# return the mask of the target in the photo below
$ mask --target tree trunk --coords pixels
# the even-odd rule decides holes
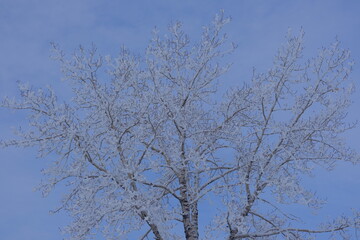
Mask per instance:
[[[187,240],[198,240],[199,236],[198,229],[198,215],[197,202],[195,203],[190,203],[189,200],[187,185],[186,176],[186,171],[182,171],[182,173],[179,180],[180,186],[180,193],[182,198],[180,202],[182,210],[183,224],[184,228],[185,238]]]

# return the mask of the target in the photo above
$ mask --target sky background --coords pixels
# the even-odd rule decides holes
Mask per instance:
[[[17,96],[17,81],[26,82],[36,87],[51,85],[56,89],[59,95],[66,97],[67,93],[63,91],[64,82],[59,81],[62,77],[58,63],[50,59],[50,42],[57,42],[65,52],[70,53],[80,44],[86,46],[94,43],[103,55],[116,55],[123,44],[137,54],[143,54],[151,35],[151,31],[156,25],[164,34],[169,23],[178,20],[182,21],[185,29],[193,39],[199,38],[202,26],[208,24],[220,9],[224,9],[226,15],[231,16],[232,22],[225,27],[230,40],[238,44],[238,48],[229,59],[233,63],[233,67],[221,80],[223,89],[248,81],[253,67],[260,71],[266,71],[270,66],[277,49],[283,41],[288,28],[292,28],[296,34],[302,26],[305,31],[305,57],[313,57],[320,47],[329,45],[337,37],[342,42],[342,46],[351,50],[355,65],[352,78],[358,89],[353,98],[354,102],[348,113],[349,122],[360,118],[360,16],[360,0],[305,0],[299,1],[281,0],[227,0],[222,1],[200,0],[196,1],[152,0],[124,1],[107,0],[103,1],[85,0],[38,1],[30,0],[0,0],[0,98],[7,96]],[[58,188],[46,198],[42,198],[41,193],[32,190],[40,183],[41,175],[40,170],[48,165],[51,159],[36,159],[36,149],[0,149],[0,239],[9,240],[59,240],[64,238],[59,231],[60,227],[64,226],[71,220],[63,213],[52,215],[48,211],[56,208],[64,192],[62,188]],[[322,197],[326,197],[328,204],[314,217],[309,212],[294,208],[306,223],[314,223],[342,213],[351,214],[351,208],[360,209],[360,166],[343,163],[330,173],[322,170],[317,171],[314,178],[304,179],[305,183]],[[11,128],[21,125],[26,126],[26,114],[0,109],[0,139],[12,138]],[[349,145],[360,151],[360,125],[344,135]]]

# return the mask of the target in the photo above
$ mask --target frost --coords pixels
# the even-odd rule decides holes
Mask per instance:
[[[58,183],[65,182],[69,188],[58,210],[66,210],[73,218],[73,223],[64,229],[75,240],[86,239],[100,230],[107,239],[125,239],[136,231],[141,240],[151,235],[156,239],[199,239],[199,221],[199,206],[211,198],[218,203],[217,214],[207,228],[206,237],[210,239],[245,239],[276,239],[277,235],[285,239],[311,239],[315,233],[331,232],[347,239],[346,230],[360,221],[343,217],[323,225],[318,229],[304,229],[297,226],[296,219],[281,209],[282,204],[295,203],[314,208],[321,206],[322,201],[301,185],[301,176],[312,172],[315,164],[331,169],[336,161],[358,162],[358,155],[344,145],[340,135],[353,126],[344,121],[352,88],[348,80],[352,64],[348,50],[341,49],[338,42],[321,50],[318,56],[307,61],[301,60],[304,34],[302,29],[298,35],[288,34],[286,42],[275,57],[273,68],[262,74],[254,73],[252,82],[242,87],[230,89],[219,104],[214,101],[218,80],[230,66],[221,64],[221,57],[233,51],[233,46],[226,48],[227,38],[221,30],[229,20],[222,12],[215,17],[212,25],[204,27],[200,42],[192,45],[178,22],[169,27],[169,32],[163,39],[156,30],[143,58],[136,57],[124,48],[117,57],[100,57],[93,46],[89,51],[81,47],[69,59],[54,45],[55,58],[61,62],[64,75],[72,89],[73,99],[62,103],[51,88],[35,90],[24,84],[19,85],[21,100],[5,99],[1,105],[10,109],[29,110],[29,130],[18,129],[18,140],[2,141],[0,145],[38,146],[40,157],[53,159],[58,156],[44,172],[46,178],[41,186],[45,196]]]

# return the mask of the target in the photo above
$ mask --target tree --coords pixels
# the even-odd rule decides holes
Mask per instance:
[[[348,81],[352,64],[348,51],[341,49],[338,42],[320,51],[317,57],[306,61],[302,59],[304,33],[302,31],[296,36],[289,34],[285,43],[279,50],[269,71],[262,74],[254,73],[251,82],[227,92],[220,102],[216,101],[218,80],[230,67],[221,64],[220,58],[232,51],[233,47],[226,48],[226,36],[220,32],[228,20],[222,13],[216,16],[210,27],[205,26],[199,43],[191,45],[188,36],[183,32],[180,22],[169,27],[169,34],[161,39],[156,30],[143,58],[134,56],[124,48],[116,58],[99,56],[94,47],[87,51],[81,47],[70,59],[54,44],[55,57],[61,62],[64,75],[71,85],[73,98],[66,102],[60,102],[51,88],[35,90],[20,83],[21,101],[6,98],[2,103],[3,107],[30,111],[30,130],[19,130],[19,139],[0,142],[4,146],[38,146],[41,157],[58,156],[51,167],[43,172],[48,177],[42,187],[45,195],[61,182],[67,182],[69,190],[56,212],[63,209],[69,212],[75,221],[65,229],[76,240],[87,239],[94,231],[101,230],[108,239],[122,239],[132,232],[139,232],[140,240],[153,235],[156,240],[179,239],[196,240],[199,236],[199,206],[212,198],[218,206],[218,213],[209,225],[207,233],[208,239],[222,238],[235,239],[303,239],[319,233],[334,232],[346,238],[345,230],[356,225],[358,218],[340,218],[315,229],[300,228],[293,217],[285,213],[283,206],[288,203],[303,204],[313,209],[322,204],[313,193],[302,186],[301,177],[312,172],[315,165],[330,168],[338,161],[359,162],[357,154],[345,146],[340,134],[354,126],[344,121],[352,88]],[[174,230],[180,226],[184,232]]]

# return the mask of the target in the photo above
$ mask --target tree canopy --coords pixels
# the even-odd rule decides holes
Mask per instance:
[[[309,239],[315,234],[331,232],[347,239],[346,230],[359,224],[358,216],[339,218],[312,229],[303,228],[295,218],[283,209],[284,204],[295,203],[314,208],[321,206],[322,202],[302,184],[301,178],[318,166],[330,168],[338,161],[359,162],[358,155],[346,146],[340,135],[354,126],[345,121],[353,87],[348,78],[352,67],[349,51],[342,49],[338,40],[326,48],[322,48],[316,57],[305,60],[302,55],[304,34],[302,30],[297,34],[289,33],[274,59],[272,68],[264,73],[254,72],[251,81],[230,89],[220,99],[217,93],[221,83],[221,76],[230,68],[221,58],[234,50],[234,46],[228,43],[222,28],[229,20],[220,12],[209,26],[204,27],[200,40],[193,45],[178,21],[169,27],[168,34],[162,37],[155,31],[143,57],[133,55],[124,47],[117,57],[102,57],[94,47],[87,49],[81,47],[69,58],[54,44],[55,57],[61,63],[64,76],[72,91],[72,98],[61,102],[51,88],[35,89],[20,83],[21,100],[6,98],[2,103],[3,107],[30,111],[29,128],[17,132],[19,138],[1,142],[2,146],[38,146],[42,158],[58,157],[44,173],[46,177],[42,189],[45,195],[61,182],[67,182],[69,189],[58,210],[67,210],[74,220],[65,230],[75,240],[88,239],[94,232],[101,231],[107,239],[123,239],[136,232],[139,239],[150,237],[158,240],[177,239],[195,240],[200,239]],[[210,207],[208,201],[216,201],[216,215],[206,223],[207,229],[199,229],[199,217],[206,212],[199,211],[201,204]]]

